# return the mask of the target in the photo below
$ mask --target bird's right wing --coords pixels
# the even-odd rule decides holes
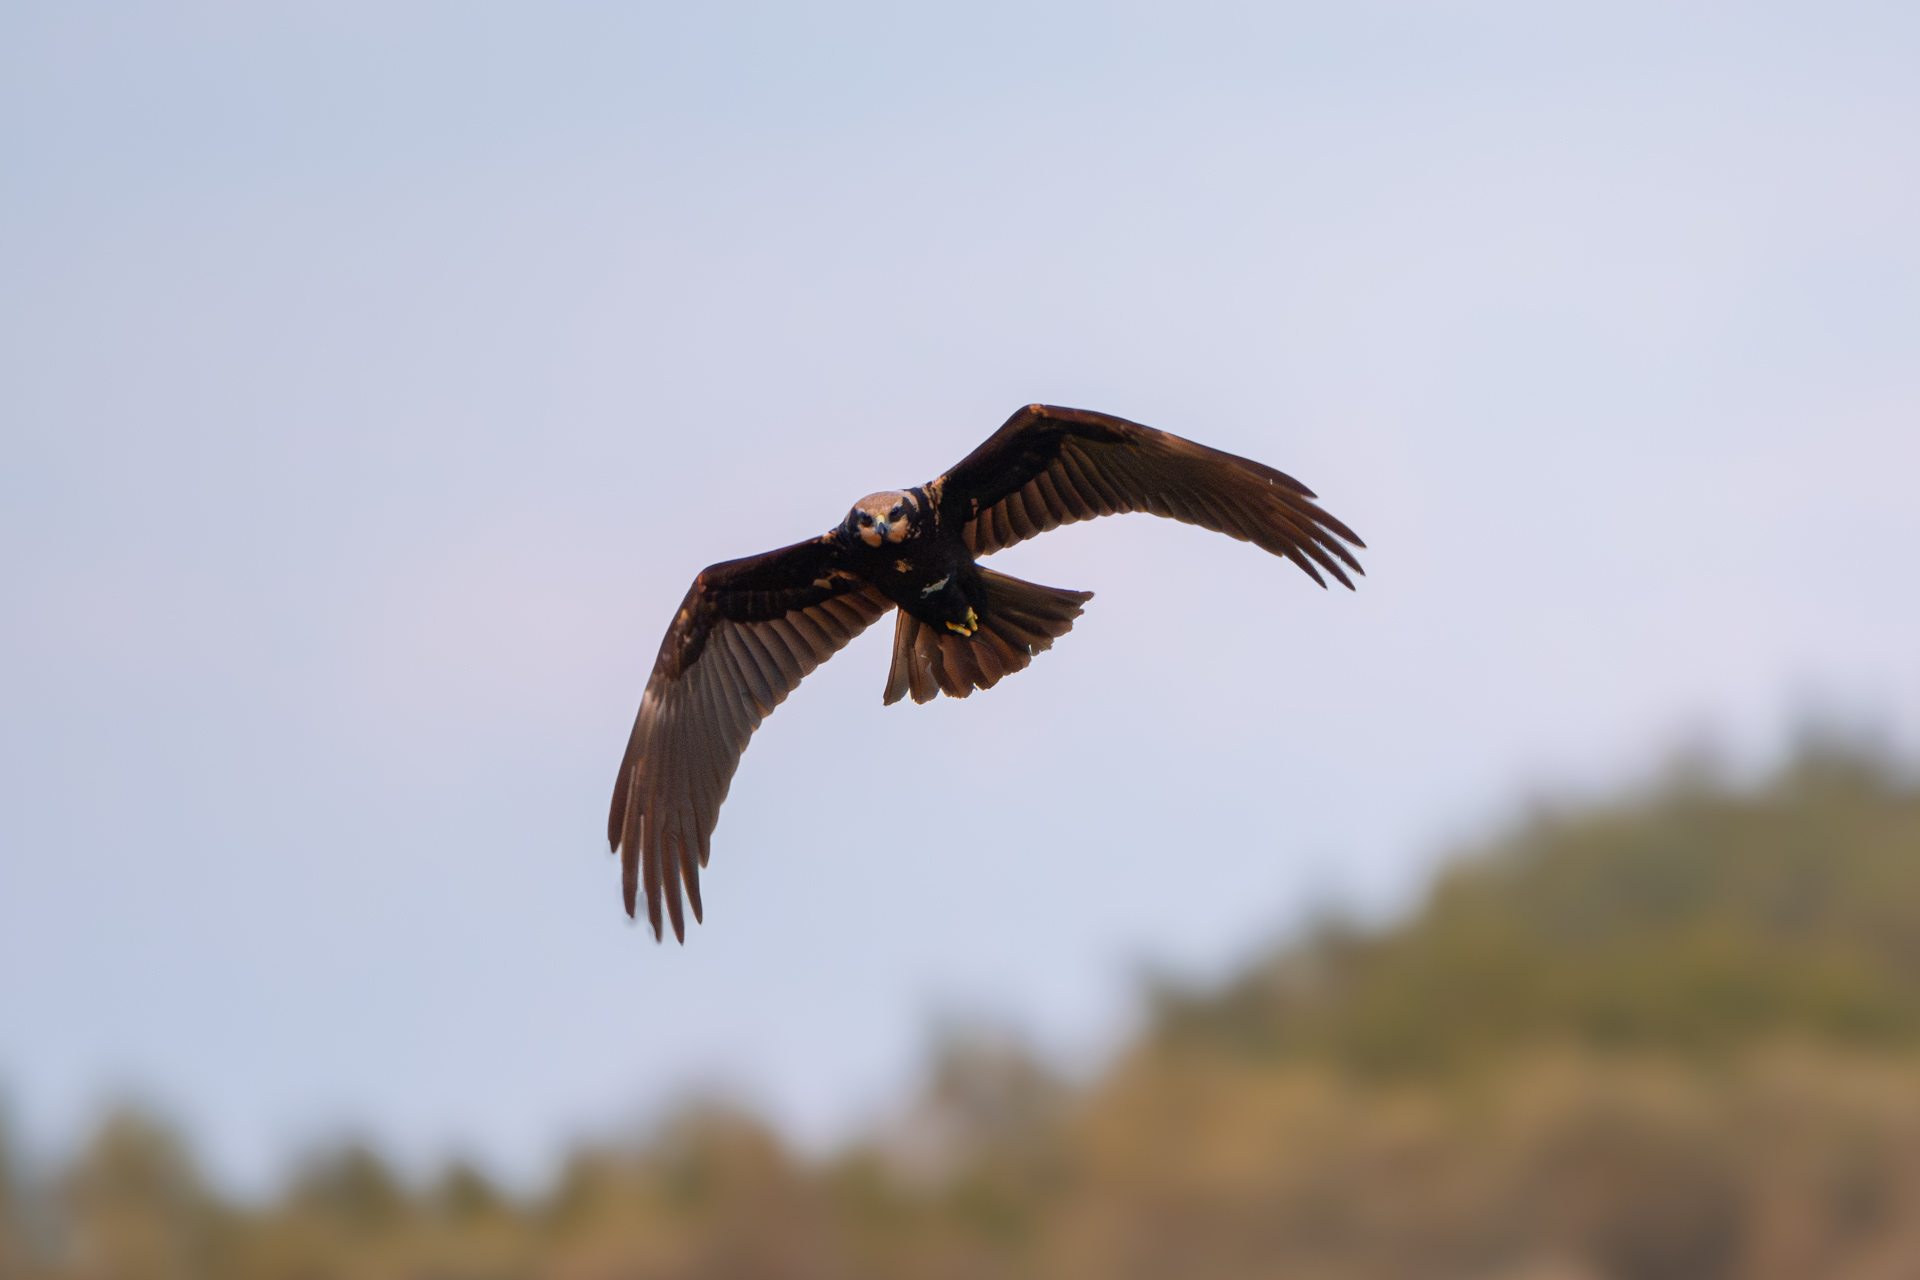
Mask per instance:
[[[703,916],[697,873],[708,861],[710,837],[739,761],[753,731],[805,676],[894,606],[864,579],[838,567],[834,536],[828,536],[785,549],[709,567],[698,575],[675,616],[648,681],[613,794],[608,831],[610,846],[622,856],[624,902],[629,916],[635,913],[638,885],[644,880],[650,925],[661,938],[663,900],[677,938],[684,940],[683,885],[697,921]]]

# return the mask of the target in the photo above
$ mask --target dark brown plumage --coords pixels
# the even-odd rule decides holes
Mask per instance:
[[[978,566],[974,560],[1064,524],[1125,512],[1151,512],[1226,534],[1293,561],[1324,588],[1323,571],[1351,589],[1346,569],[1362,571],[1344,543],[1365,546],[1349,529],[1313,503],[1313,492],[1280,471],[1106,414],[1030,404],[946,474],[922,487],[868,495],[828,534],[774,552],[709,566],[697,576],[666,635],[647,685],[616,784],[607,831],[611,847],[622,855],[624,901],[631,916],[644,882],[650,923],[660,939],[663,905],[677,938],[684,939],[683,895],[702,919],[699,879],[721,805],[750,735],[802,678],[892,608],[900,610],[884,701],[966,695],[1020,669],[1069,630],[1091,594],[1038,586]]]

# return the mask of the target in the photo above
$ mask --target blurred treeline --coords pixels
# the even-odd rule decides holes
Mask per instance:
[[[134,1112],[113,1116],[62,1171],[0,1178],[0,1276],[19,1278],[198,1277],[239,1280],[724,1277],[1224,1277],[1695,1280],[1920,1277],[1920,787],[1886,757],[1815,744],[1761,785],[1739,788],[1686,768],[1623,800],[1538,814],[1454,864],[1411,919],[1377,931],[1329,926],[1285,946],[1219,989],[1157,991],[1143,1035],[1092,1083],[1070,1087],[1011,1042],[959,1037],[939,1055],[917,1106],[889,1131],[825,1161],[802,1161],[750,1115],[690,1110],[644,1140],[578,1150],[541,1194],[505,1195],[476,1170],[455,1165],[427,1185],[405,1185],[374,1151],[353,1146],[307,1162],[271,1204],[241,1206],[207,1186],[178,1135]]]

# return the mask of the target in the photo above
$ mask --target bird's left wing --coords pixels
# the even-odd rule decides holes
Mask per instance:
[[[634,915],[638,885],[644,880],[650,924],[660,939],[663,901],[677,938],[684,940],[683,886],[697,920],[703,918],[698,873],[708,860],[710,838],[741,755],[752,733],[800,680],[894,606],[862,578],[838,567],[837,544],[832,535],[772,552],[712,566],[699,573],[674,618],[648,681],[613,794],[608,830],[609,845],[622,856],[624,904]]]
[[[1115,514],[1144,511],[1223,533],[1288,558],[1324,587],[1321,569],[1351,589],[1345,569],[1362,570],[1343,542],[1365,546],[1349,528],[1318,506],[1309,488],[1272,467],[1107,414],[1035,403],[1018,411],[992,436],[927,489],[935,494],[942,523],[959,524],[968,551],[982,557],[1064,524]]]

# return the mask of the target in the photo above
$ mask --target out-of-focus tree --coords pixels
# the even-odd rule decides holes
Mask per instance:
[[[1065,1123],[1074,1103],[1072,1091],[1015,1035],[985,1024],[950,1025],[937,1037],[921,1096],[871,1144],[844,1155],[829,1172],[837,1217],[849,1247],[869,1275],[987,1277],[1028,1275],[1049,1220],[1071,1180]]]
[[[487,1176],[467,1160],[454,1160],[442,1171],[431,1197],[434,1208],[451,1221],[464,1224],[483,1221],[500,1213],[505,1206],[503,1197]]]
[[[699,1106],[685,1109],[647,1143],[635,1149],[582,1152],[569,1163],[545,1212],[554,1276],[700,1276],[807,1280],[843,1274],[832,1223],[817,1182],[761,1123],[727,1107]]]
[[[1725,1066],[1575,1052],[1526,1055],[1466,1085],[1379,1080],[1308,1062],[1278,1065],[1216,1054],[1140,1055],[1102,1084],[1076,1126],[1080,1183],[1048,1225],[1046,1273],[1058,1277],[1161,1276],[1216,1280],[1295,1274],[1327,1280],[1516,1280],[1546,1276],[1603,1280],[1861,1280],[1912,1273],[1920,1263],[1920,1071],[1909,1063],[1781,1047]]]
[[[371,1146],[355,1141],[310,1157],[296,1175],[288,1199],[291,1207],[345,1231],[361,1235],[376,1235],[396,1227],[408,1211],[407,1197],[397,1177]]]
[[[1403,1280],[1874,1280],[1920,1275],[1920,787],[1871,754],[1820,748],[1747,790],[1684,771],[1643,795],[1535,816],[1451,870],[1405,923],[1369,931],[1326,927],[1214,990],[1163,993],[1141,1040],[1088,1085],[1065,1085],[1013,1037],[965,1027],[938,1042],[919,1099],[892,1128],[822,1164],[799,1159],[754,1118],[727,1107],[690,1106],[644,1137],[577,1150],[549,1194],[519,1198],[460,1162],[412,1190],[367,1145],[344,1145],[305,1163],[278,1202],[250,1210],[217,1205],[176,1137],[136,1112],[112,1117],[57,1185],[52,1242],[28,1280],[815,1280],[1094,1280],[1100,1278]]]
[[[1865,752],[1816,745],[1761,789],[1742,792],[1685,771],[1645,798],[1539,815],[1516,832],[1456,863],[1413,921],[1374,933],[1329,927],[1304,946],[1286,948],[1218,993],[1163,995],[1157,1033],[1163,1044],[1199,1045],[1270,1060],[1318,1059],[1373,1073],[1423,1076],[1498,1061],[1516,1048],[1558,1042],[1722,1058],[1762,1042],[1796,1036],[1878,1050],[1920,1047],[1920,795],[1890,763]]]
[[[228,1217],[209,1193],[185,1144],[171,1128],[140,1109],[121,1107],[108,1114],[60,1186],[66,1231],[60,1245],[69,1273],[78,1280],[119,1280],[126,1276],[157,1280],[199,1280],[222,1270],[233,1241]]]
[[[24,1234],[24,1225],[21,1221],[22,1209],[10,1133],[4,1108],[0,1105],[0,1280],[13,1280],[24,1275],[26,1266]]]
[[[886,1131],[883,1151],[896,1172],[911,1181],[930,1187],[945,1185],[966,1170],[984,1163],[1025,1167],[1044,1162],[1070,1100],[1068,1088],[1013,1033],[986,1026],[966,1024],[946,1028],[938,1035],[919,1099]]]

